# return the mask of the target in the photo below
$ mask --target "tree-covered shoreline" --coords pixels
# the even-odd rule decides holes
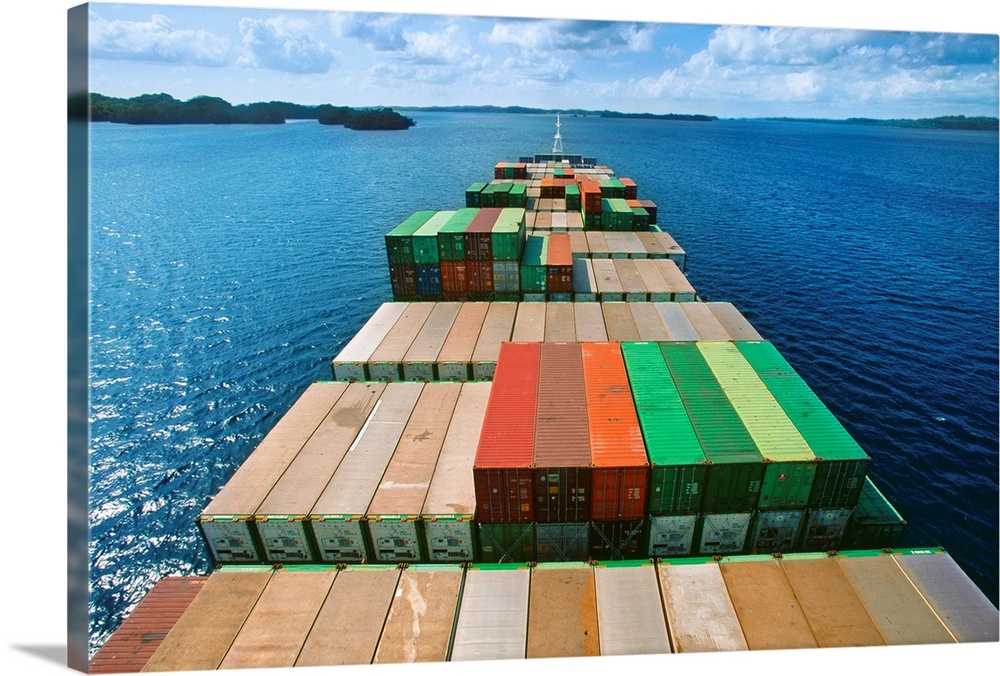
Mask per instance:
[[[234,105],[218,97],[199,96],[183,102],[168,94],[146,94],[126,99],[105,96],[97,92],[69,97],[69,119],[142,125],[155,124],[283,124],[288,120],[317,120],[320,124],[337,125],[359,130],[397,130],[409,128],[415,124],[413,120],[397,113],[390,108],[357,109],[326,104],[312,106],[276,101]]]

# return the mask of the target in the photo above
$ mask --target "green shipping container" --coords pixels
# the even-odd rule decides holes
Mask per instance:
[[[527,236],[522,256],[520,269],[521,287],[521,292],[538,293],[543,293],[546,289],[547,270],[545,264],[547,254],[548,236]]]
[[[444,261],[465,261],[465,232],[472,219],[479,213],[480,209],[467,207],[456,211],[438,230],[438,238],[439,260]]]
[[[766,341],[736,341],[735,345],[751,365],[820,461],[817,467],[808,506],[813,509],[850,508],[856,504],[863,486],[869,461],[869,457],[836,418],[794,370],[772,344]]]
[[[622,342],[621,348],[651,469],[648,491],[647,513],[657,515],[694,513],[700,511],[708,468],[703,450],[657,343],[649,342]]]
[[[755,509],[757,505],[765,466],[761,455],[748,431],[717,381],[695,342],[663,342],[660,347],[693,427],[700,441],[706,458],[710,463],[702,508],[703,513],[738,512]]]
[[[509,207],[508,199],[511,188],[513,184],[508,182],[494,184],[493,195],[493,207],[504,208]]]
[[[870,479],[866,477],[858,502],[847,528],[842,545],[844,549],[873,549],[896,548],[900,545],[906,522]]]
[[[535,560],[535,531],[533,523],[480,523],[478,526],[479,562],[488,563],[503,563],[526,562]]]
[[[495,194],[497,184],[493,183],[488,183],[482,190],[480,193],[480,208],[491,208],[496,206],[494,198],[494,192]]]
[[[466,191],[466,206],[470,208],[477,208],[481,207],[481,192],[488,184],[485,182],[478,182],[471,185]]]
[[[430,219],[436,212],[432,210],[417,211],[385,235],[385,242],[389,265],[401,265],[414,264],[412,235]]]
[[[445,223],[457,213],[453,211],[438,211],[428,219],[426,223],[415,231],[412,236],[414,262],[418,265],[436,265],[440,263],[438,241],[438,232]]]
[[[566,186],[565,187],[566,210],[571,212],[574,211],[580,211],[581,207],[581,197],[579,185],[575,183],[573,183]]]
[[[526,205],[527,193],[527,186],[524,184],[512,184],[507,197],[508,207],[524,209]]]
[[[760,510],[806,508],[817,466],[816,456],[751,366],[731,341],[699,341],[697,346],[766,462],[758,506]]]
[[[492,251],[493,261],[519,261],[522,252],[525,235],[525,212],[523,208],[508,208],[502,210],[493,226],[491,234]]]

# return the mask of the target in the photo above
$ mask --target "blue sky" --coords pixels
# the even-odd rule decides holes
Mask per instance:
[[[348,11],[359,2],[218,2],[207,5],[91,3],[89,47],[91,91],[122,97],[162,91],[184,100],[202,94],[222,97],[234,103],[277,99],[309,104],[417,106],[479,104],[713,114],[725,118],[782,115],[801,117],[923,117],[950,114],[998,116],[998,40],[995,27],[968,14],[941,20],[911,13],[811,14],[781,9],[781,3],[761,3],[756,15],[722,3],[723,12],[696,14],[674,10],[616,13],[613,7],[571,3],[577,18],[541,15],[530,3],[508,2],[494,9],[508,16],[468,16],[473,4],[440,1],[420,4],[422,14],[397,14],[402,3],[364,3],[373,12]]]

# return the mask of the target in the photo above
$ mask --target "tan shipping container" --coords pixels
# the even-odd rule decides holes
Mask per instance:
[[[335,380],[363,380],[367,379],[366,365],[374,351],[409,304],[405,302],[390,302],[382,304],[332,361],[333,376]]]
[[[495,568],[486,566],[469,568],[466,574],[454,636],[451,661],[522,659],[526,656],[531,569],[525,568]]]
[[[604,341],[609,340],[601,304],[595,303],[574,303],[575,316],[576,340],[580,342],[593,341]]]
[[[462,306],[438,356],[438,372],[440,380],[465,381],[471,377],[471,361],[490,303],[486,302],[465,302]]]
[[[748,646],[719,566],[716,562],[678,565],[659,565],[658,570],[663,601],[674,652],[681,653],[732,651],[747,650]]]
[[[499,353],[500,343],[512,340],[511,336],[518,304],[514,302],[494,302],[490,306],[472,356],[472,375],[474,380],[487,380],[492,379]]]
[[[750,650],[814,648],[818,645],[794,592],[777,560],[756,561],[722,562],[720,567],[731,600]]]
[[[523,302],[517,304],[517,310],[511,340],[517,342],[540,342],[544,340],[546,314],[545,310],[546,302]]]
[[[596,279],[598,292],[598,300],[602,301],[623,301],[625,297],[625,292],[612,259],[596,258],[591,260]]]
[[[632,341],[639,340],[639,334],[629,308],[630,303],[620,302],[602,302],[601,307],[603,312],[609,340],[613,342]]]
[[[680,305],[698,333],[700,340],[709,340],[726,341],[731,340],[730,334],[714,315],[707,304],[699,302],[691,302]]]
[[[590,564],[540,564],[531,570],[526,658],[593,656],[600,655],[594,573]]]
[[[652,303],[630,303],[629,307],[637,330],[638,340],[659,342],[670,340],[670,335],[663,323],[660,315]]]
[[[642,565],[616,566],[598,566],[594,567],[598,618],[598,631],[601,655],[634,655],[671,653],[665,618],[658,588],[656,567],[647,563]]]
[[[576,342],[575,304],[566,302],[552,302],[546,304],[546,311],[544,341],[549,342]]]
[[[763,340],[761,335],[732,303],[722,302],[709,302],[705,303],[712,311],[715,316],[729,333],[733,340]]]
[[[645,284],[636,267],[636,261],[632,259],[612,259],[620,282],[625,293],[625,300],[628,302],[644,302],[649,300],[649,292]]]
[[[410,303],[400,317],[373,352],[368,364],[368,377],[372,380],[394,381],[402,378],[401,365],[402,360],[436,304],[432,302]]]
[[[402,359],[402,376],[404,380],[419,381],[431,381],[436,379],[436,363],[443,346],[462,306],[460,302],[441,302],[435,304],[426,321]]]
[[[401,572],[393,601],[390,607],[375,655],[373,663],[404,663],[443,662],[447,659],[456,617],[463,576],[463,569],[457,565],[448,567],[436,566],[410,566]]]

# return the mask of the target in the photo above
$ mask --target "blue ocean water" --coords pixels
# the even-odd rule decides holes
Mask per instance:
[[[209,563],[194,518],[311,381],[330,378],[330,361],[390,293],[383,234],[416,210],[460,208],[468,185],[491,177],[494,163],[550,149],[555,122],[550,116],[413,113],[418,125],[404,132],[355,132],[305,121],[272,127],[136,127],[98,123],[91,128],[91,408],[90,481],[92,649],[104,641],[157,579],[168,574],[209,572]],[[733,120],[699,123],[566,117],[561,124],[565,150],[595,157],[639,185],[639,196],[657,202],[660,222],[688,253],[687,275],[704,299],[732,301],[782,352],[873,458],[870,473],[908,523],[905,546],[944,546],[993,602],[997,604],[998,532],[998,136],[991,133]]]

